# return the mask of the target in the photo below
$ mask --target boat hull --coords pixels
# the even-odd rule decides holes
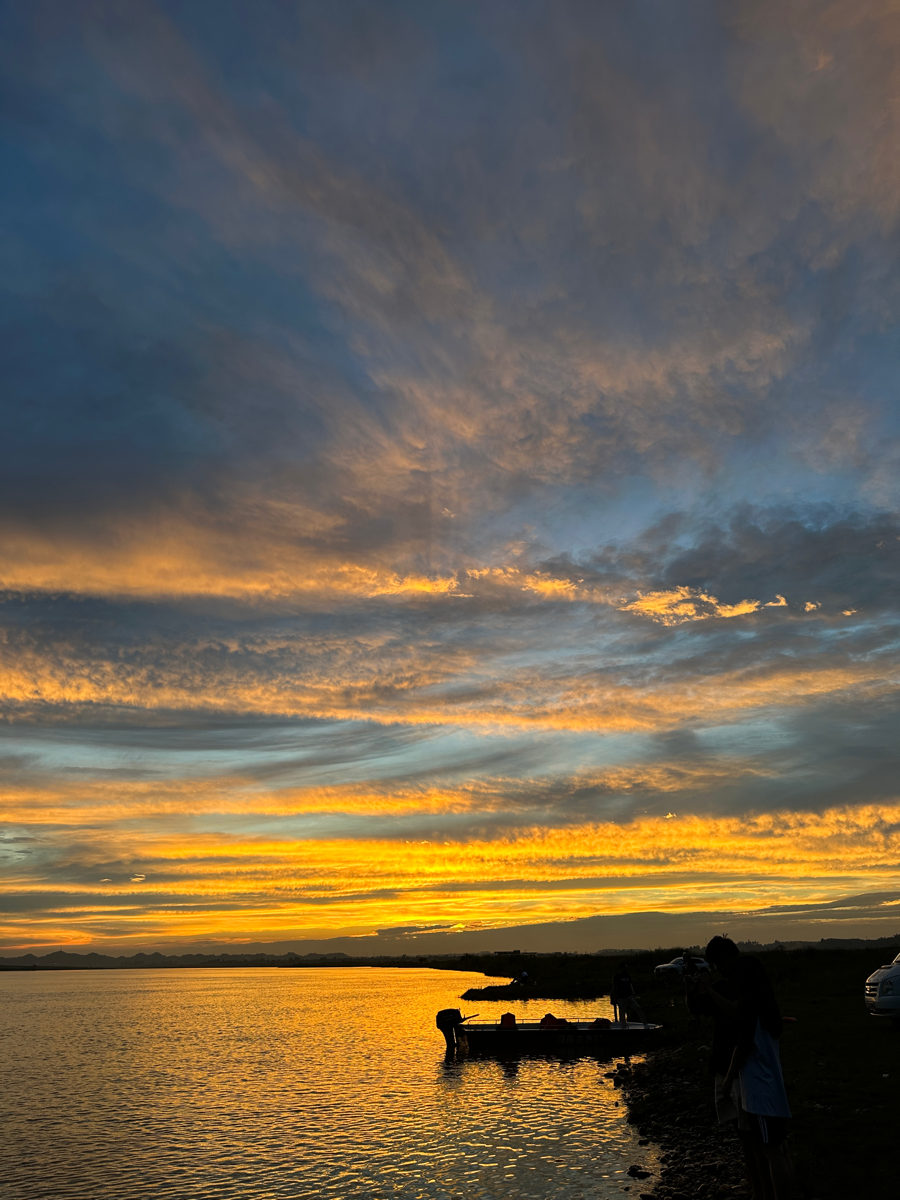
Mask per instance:
[[[492,1024],[472,1024],[463,1026],[461,1030],[468,1044],[469,1054],[485,1053],[510,1055],[538,1053],[563,1053],[600,1050],[619,1050],[640,1044],[648,1034],[662,1027],[658,1025],[645,1026],[638,1023],[616,1023],[601,1027],[572,1023],[565,1026],[545,1027],[523,1024],[508,1028]]]

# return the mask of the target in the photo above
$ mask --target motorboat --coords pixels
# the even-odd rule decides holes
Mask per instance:
[[[604,1017],[569,1020],[548,1014],[539,1021],[520,1021],[511,1013],[503,1014],[497,1022],[477,1022],[475,1016],[465,1017],[457,1010],[440,1010],[435,1024],[444,1034],[448,1049],[467,1050],[471,1053],[539,1053],[614,1048],[618,1049],[642,1042],[646,1036],[661,1028],[660,1024],[610,1020]]]

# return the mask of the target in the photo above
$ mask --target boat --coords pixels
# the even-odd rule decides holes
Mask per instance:
[[[587,1050],[622,1050],[641,1043],[647,1035],[661,1028],[659,1024],[609,1020],[603,1017],[569,1020],[554,1018],[549,1014],[540,1021],[519,1021],[511,1014],[504,1014],[497,1022],[476,1022],[473,1017],[463,1017],[459,1010],[442,1010],[438,1015],[436,1024],[444,1035],[448,1049],[466,1050],[470,1053],[548,1053]]]

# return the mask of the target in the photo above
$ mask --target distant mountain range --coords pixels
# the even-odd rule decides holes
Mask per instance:
[[[188,953],[173,955],[137,953],[131,956],[110,956],[94,952],[82,954],[63,951],[57,951],[41,956],[29,953],[21,956],[0,958],[0,968],[107,969],[166,967],[277,965],[332,963],[350,960],[348,955],[340,952],[324,954],[311,953],[301,956],[291,952],[276,955],[263,953],[247,954],[218,954]]]
[[[0,969],[137,969],[197,967],[350,965],[368,963],[401,963],[405,958],[410,964],[431,961],[477,957],[510,956],[518,951],[484,951],[476,955],[442,954],[399,955],[393,954],[354,956],[338,951],[323,953],[312,952],[301,955],[291,952],[276,954],[261,952],[240,954],[188,952],[176,955],[166,955],[159,952],[139,953],[129,956],[111,956],[94,952],[80,953],[59,950],[40,956],[30,953],[13,957],[0,957]],[[769,943],[742,940],[737,943],[744,952],[804,949],[870,949],[900,947],[900,934],[873,939],[853,938],[823,938],[816,941],[776,941]],[[617,949],[596,951],[599,956],[626,956],[647,953],[645,949]],[[561,953],[556,951],[543,956],[554,957]],[[661,948],[660,954],[672,952]],[[687,949],[700,950],[699,945]]]

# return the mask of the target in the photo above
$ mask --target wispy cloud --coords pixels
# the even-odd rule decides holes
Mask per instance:
[[[495,923],[634,908],[819,902],[830,887],[882,887],[892,868],[900,551],[896,377],[896,12],[883,1],[659,10],[650,26],[633,5],[449,6],[220,5],[221,19],[162,0],[77,6],[45,0],[0,15],[0,53],[7,82],[4,223],[5,435],[0,444],[1,704],[8,800],[11,938],[161,937],[176,918],[184,937]]]

